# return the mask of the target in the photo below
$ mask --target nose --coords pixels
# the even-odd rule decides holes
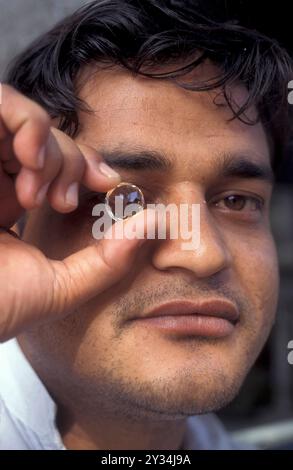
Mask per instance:
[[[180,229],[178,232],[178,239],[173,239],[159,240],[155,249],[152,253],[152,263],[154,267],[160,270],[167,270],[175,267],[185,269],[191,271],[199,278],[209,277],[227,269],[231,265],[232,257],[223,235],[208,207],[204,200],[204,196],[199,192],[193,190],[181,195],[176,202],[187,203],[200,204],[200,238],[199,243],[195,249],[183,249],[182,246],[187,241],[180,236]]]

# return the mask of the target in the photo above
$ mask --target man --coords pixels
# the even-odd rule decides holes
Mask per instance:
[[[231,449],[234,445],[211,412],[220,409],[234,398],[269,335],[276,312],[279,279],[276,253],[269,222],[269,207],[275,169],[280,161],[282,139],[286,129],[286,101],[284,95],[291,72],[290,58],[274,41],[232,23],[218,23],[201,15],[195,2],[103,0],[88,4],[41,38],[16,60],[2,89],[1,130],[2,185],[1,218],[1,324],[0,435],[1,448],[44,449]],[[94,240],[92,236],[92,208],[105,192],[122,180],[140,186],[148,203],[200,204],[200,246],[194,251],[182,250],[182,239],[126,240]],[[22,242],[7,232],[25,208],[28,212]],[[117,224],[137,224],[145,231],[157,221],[145,217],[149,209]]]

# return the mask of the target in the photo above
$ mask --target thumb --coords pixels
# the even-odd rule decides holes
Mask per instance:
[[[147,239],[146,237],[147,233],[154,233],[157,221],[155,210],[146,209],[125,220],[120,220],[114,224],[116,233],[123,233],[123,238],[107,238],[110,232],[111,227],[106,233],[103,239],[94,244],[71,255],[62,261],[52,261],[55,280],[54,285],[53,300],[51,310],[53,314],[60,314],[65,313],[98,295],[118,281],[127,273],[133,263],[138,249]],[[133,238],[129,239],[131,233],[133,234]],[[137,233],[142,238],[138,238]]]

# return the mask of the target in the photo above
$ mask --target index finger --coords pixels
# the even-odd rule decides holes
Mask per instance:
[[[105,192],[112,188],[121,182],[121,176],[109,166],[104,162],[100,154],[93,148],[84,144],[77,144],[76,144],[84,156],[86,165],[85,170],[83,175],[82,184],[91,189],[98,192]]]
[[[1,97],[0,119],[9,133],[13,135],[13,149],[16,156],[20,163],[28,169],[37,170],[43,168],[44,164],[45,147],[49,134],[51,121],[49,116],[45,110],[39,105],[30,99],[26,97],[10,86],[5,84],[0,84],[0,99]]]

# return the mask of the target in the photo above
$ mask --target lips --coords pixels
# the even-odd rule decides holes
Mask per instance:
[[[222,299],[214,299],[212,300],[198,302],[177,300],[162,304],[149,311],[144,315],[134,319],[134,325],[157,329],[165,333],[188,336],[198,336],[219,338],[228,336],[233,333],[235,327],[239,319],[239,312],[235,305],[229,301]]]
[[[226,300],[221,299],[212,300],[199,302],[186,301],[173,301],[159,305],[145,314],[142,318],[149,318],[163,316],[195,315],[223,318],[234,324],[239,320],[239,313],[234,304]]]

